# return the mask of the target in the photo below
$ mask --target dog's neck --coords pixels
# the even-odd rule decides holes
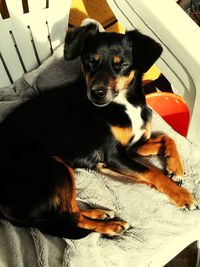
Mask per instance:
[[[146,99],[144,93],[142,82],[143,73],[139,72],[140,71],[135,71],[134,78],[132,82],[131,82],[127,91],[126,96],[127,100],[132,104],[137,106],[138,105],[145,105],[146,103]]]

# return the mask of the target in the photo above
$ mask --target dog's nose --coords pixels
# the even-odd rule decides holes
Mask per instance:
[[[91,96],[95,99],[99,99],[99,100],[104,98],[106,96],[107,92],[107,88],[103,86],[99,86],[101,87],[96,87],[91,89]]]

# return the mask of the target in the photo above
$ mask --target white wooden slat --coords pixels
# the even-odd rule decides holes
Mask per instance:
[[[53,48],[57,47],[60,44],[64,41],[64,39],[66,32],[68,24],[69,16],[69,12],[70,8],[71,0],[59,0],[59,4],[58,5],[58,0],[49,0],[49,8],[43,10],[45,14],[46,18],[48,22],[50,32],[52,43]]]
[[[4,67],[0,59],[0,88],[2,87],[9,86],[11,84],[9,79],[7,75]]]
[[[4,20],[0,18],[0,49],[13,80],[14,82],[21,77],[24,72],[15,48],[9,31],[11,30],[13,34],[26,71],[29,71],[38,66],[38,62],[35,54],[31,40],[33,36],[34,44],[41,63],[46,58],[51,54],[48,34],[50,34],[53,48],[57,47],[61,42],[63,42],[68,24],[70,6],[71,0],[49,0],[49,7],[46,9],[46,0],[28,0],[29,12],[25,14],[23,11],[22,0],[6,0],[7,5],[9,12],[11,18]],[[0,87],[11,84],[8,78],[5,74],[5,69],[0,61]],[[31,26],[29,30],[27,26]]]
[[[27,26],[29,25],[30,26],[33,33],[35,33],[35,27],[33,27],[33,20],[35,21],[34,24],[36,24],[38,31],[43,33],[43,30],[41,20],[39,5],[39,0],[35,0],[35,5],[31,4],[33,1],[28,0],[29,4],[29,13],[23,13],[22,2],[23,1],[13,0],[6,0],[7,4],[14,30],[16,41],[18,45],[21,55],[22,53],[23,60],[28,71],[29,71],[38,66],[38,64],[33,48],[31,41],[29,28],[28,30]],[[38,36],[34,37],[35,45],[37,49],[37,45],[39,46],[37,50],[38,51],[42,48],[37,44],[40,42],[38,41],[37,40]],[[42,50],[41,54],[44,51]]]
[[[50,56],[50,51],[48,39],[48,33],[46,25],[46,19],[43,11],[45,6],[44,0],[43,1],[39,0],[30,0],[28,1],[29,5],[29,13],[27,17],[30,19],[26,22],[29,23],[34,40],[37,51],[38,54],[41,62],[49,56]]]
[[[12,77],[13,81],[16,81],[20,77],[22,76],[24,72],[21,65],[14,46],[11,36],[9,32],[11,29],[13,32],[13,29],[11,21],[9,18],[4,20],[0,17],[0,51],[6,63],[8,69]],[[0,87],[7,86],[9,86],[11,83],[8,78],[4,68],[1,61],[0,70]]]

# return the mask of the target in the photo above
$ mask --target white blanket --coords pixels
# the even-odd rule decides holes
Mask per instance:
[[[97,233],[91,233],[87,237],[80,240],[76,240],[60,239],[52,236],[44,235],[35,229],[26,229],[18,227],[14,227],[7,221],[0,221],[0,266],[10,266],[14,267],[31,266],[39,266],[44,267],[48,266],[89,267],[99,267],[110,266],[123,267],[154,266],[158,261],[160,266],[166,262],[178,252],[193,241],[199,238],[200,220],[200,210],[191,211],[179,209],[169,202],[166,196],[153,189],[143,185],[117,181],[94,172],[80,169],[76,171],[77,198],[90,207],[101,207],[115,211],[117,216],[129,222],[131,228],[124,235],[113,238],[107,238]],[[14,89],[2,88],[0,91],[0,117],[2,120],[13,106],[45,89],[45,84],[51,85],[60,81],[62,85],[71,80],[78,74],[74,71],[78,65],[78,61],[64,62],[62,55],[62,47],[56,51],[53,57],[48,60],[38,69],[31,73],[25,75],[25,77],[16,84]],[[153,115],[153,130],[158,130],[166,133],[176,140],[181,155],[186,169],[186,175],[184,186],[194,193],[196,199],[200,202],[200,148],[192,144],[184,138],[175,132],[156,114]],[[153,161],[158,165],[158,160],[153,157]]]

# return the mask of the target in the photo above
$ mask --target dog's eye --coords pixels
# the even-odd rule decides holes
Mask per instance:
[[[92,58],[88,60],[88,64],[91,69],[93,69],[98,65],[98,61],[96,61],[96,60]]]
[[[112,66],[115,71],[119,71],[122,67],[122,66],[121,62],[114,62],[113,61]]]
[[[119,61],[121,62],[113,62],[112,65],[113,68],[116,72],[121,70],[125,70],[129,68],[130,66],[131,65],[127,62]]]
[[[120,69],[125,69],[129,67],[130,65],[130,64],[126,62],[121,61],[117,63],[114,63],[113,61],[113,68]]]
[[[97,68],[95,67],[99,64],[100,60],[100,55],[96,53],[97,54],[90,55],[88,58],[88,66],[92,69]]]

